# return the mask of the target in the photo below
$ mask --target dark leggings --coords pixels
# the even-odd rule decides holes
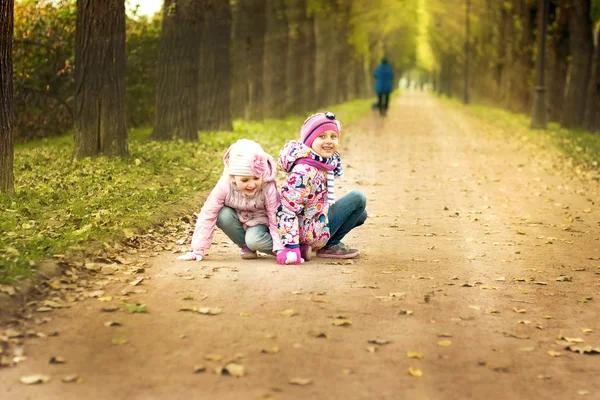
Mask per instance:
[[[389,93],[381,93],[383,94],[378,94],[378,101],[377,105],[379,109],[381,114],[383,114],[387,111],[389,102]]]

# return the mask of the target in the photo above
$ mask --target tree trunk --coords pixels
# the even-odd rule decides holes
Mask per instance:
[[[587,97],[587,91],[590,78],[592,60],[594,48],[593,44],[592,25],[590,15],[590,0],[569,0],[569,37],[571,52],[571,63],[569,72],[568,85],[565,98],[564,111],[561,122],[564,127],[571,128],[579,128],[584,126],[585,105]]]
[[[309,69],[314,69],[314,62],[308,64],[306,60],[314,59],[314,43],[310,43],[310,38],[314,39],[313,27],[307,15],[307,9],[306,0],[288,0],[287,5],[287,15],[289,30],[289,38],[287,58],[286,89],[286,111],[290,113],[301,113],[307,111],[309,107],[307,96],[308,86],[314,86],[313,82],[309,81],[307,77],[310,73]]]
[[[289,34],[286,13],[286,6],[284,0],[266,0],[266,12],[267,28],[265,36],[264,62],[263,79],[264,101],[264,117],[269,118],[280,118],[286,115],[286,77],[288,58],[288,38]]]
[[[303,70],[303,94],[301,104],[301,111],[307,111],[314,110],[316,106],[315,102],[316,96],[316,60],[317,48],[315,26],[315,20],[314,15],[307,16],[302,20],[301,29],[305,32],[306,42],[302,47],[304,54],[300,62]]]
[[[598,27],[595,32],[595,49],[592,70],[592,75],[589,83],[588,92],[588,96],[586,106],[585,127],[589,132],[600,133],[600,27]]]
[[[551,20],[549,26],[553,27],[550,37],[549,50],[549,57],[548,90],[548,115],[549,119],[556,122],[560,121],[563,111],[563,107],[565,96],[566,80],[568,73],[569,41],[568,20],[568,13],[564,5],[553,12],[557,21]]]
[[[14,0],[2,0],[0,3],[0,192],[14,193],[14,175],[13,168],[14,157],[13,134],[14,115],[13,106],[13,78],[12,55],[13,26],[14,22]]]
[[[198,130],[232,130],[231,104],[231,59],[230,55],[232,16],[229,0],[208,0],[205,5],[205,11],[201,37],[202,36],[199,67],[199,93]]]
[[[496,65],[495,75],[496,81],[496,101],[503,101],[505,96],[504,85],[506,72],[507,54],[507,46],[508,26],[510,15],[504,6],[501,10],[499,25],[498,52],[498,59]]]
[[[97,155],[120,156],[128,154],[125,106],[125,13],[124,0],[79,0],[77,6],[75,52],[75,96],[74,101],[75,139],[73,159]]]
[[[336,30],[335,15],[332,6],[329,1],[324,5],[325,9],[320,11],[315,17],[316,55],[316,101],[312,108],[323,108],[334,104],[338,102],[338,88],[339,60],[337,56],[339,51],[339,45],[336,40],[337,36]]]
[[[536,3],[530,3],[532,1],[520,0],[518,11],[518,17],[520,21],[521,30],[518,36],[518,45],[515,49],[515,68],[513,71],[513,79],[514,97],[511,103],[513,110],[520,112],[525,112],[530,110],[532,106],[532,97],[534,84],[532,79],[535,68],[533,57],[533,51],[535,44],[535,36],[537,8]]]
[[[193,141],[198,140],[197,127],[198,123],[199,67],[200,48],[202,29],[202,0],[165,0],[163,11],[163,17],[160,50],[158,61],[158,72],[155,123],[152,138],[156,140],[166,140],[176,138]]]
[[[259,120],[263,118],[263,87],[264,43],[266,28],[266,0],[238,0],[236,4],[234,35],[235,39],[234,60],[234,81],[233,85],[234,116],[249,119]]]

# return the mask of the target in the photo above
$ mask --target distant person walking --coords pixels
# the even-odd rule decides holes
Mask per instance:
[[[377,108],[379,109],[382,116],[386,115],[389,103],[389,96],[393,88],[394,73],[392,67],[388,63],[387,59],[384,57],[374,73],[374,78],[376,79],[375,88],[378,97]]]

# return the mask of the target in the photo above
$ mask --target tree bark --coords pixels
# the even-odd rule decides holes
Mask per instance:
[[[314,43],[310,44],[310,39],[312,36],[314,42],[314,34],[310,35],[313,28],[307,16],[307,9],[306,0],[288,0],[286,11],[288,22],[289,31],[287,61],[286,65],[287,69],[286,76],[286,111],[290,113],[301,113],[307,111],[309,107],[307,96],[307,84],[313,86],[313,83],[307,80],[311,67],[314,71],[314,63],[307,64],[306,59],[314,59]]]
[[[589,132],[600,133],[600,27],[598,27],[595,32],[595,49],[592,70],[592,75],[589,83],[587,103],[586,104],[585,127]]]
[[[284,0],[266,0],[266,13],[267,27],[265,35],[264,63],[263,78],[264,104],[264,117],[269,118],[280,118],[286,115],[286,77],[288,58],[288,38],[289,34],[286,13],[286,6]]]
[[[592,26],[590,14],[591,5],[590,0],[569,0],[569,37],[571,52],[571,63],[569,72],[568,85],[566,93],[563,113],[561,123],[564,127],[571,128],[581,128],[584,124],[585,107],[587,98],[587,92],[591,71],[592,60],[594,48],[593,43]]]
[[[199,74],[199,93],[198,130],[232,130],[231,101],[231,59],[230,55],[232,16],[229,0],[207,0],[202,29]]]
[[[569,41],[568,18],[568,11],[564,5],[560,6],[556,4],[552,4],[555,8],[553,13],[555,21],[551,20],[549,25],[552,29],[549,42],[549,53],[548,90],[548,118],[553,121],[560,122],[563,111],[563,107],[565,96],[566,80],[568,73]]]
[[[159,56],[158,61],[158,73],[155,123],[152,138],[156,140],[166,140],[176,138],[192,141],[198,140],[197,128],[198,122],[198,92],[200,47],[202,30],[202,15],[203,9],[201,0],[165,0],[163,11],[163,21]]]
[[[236,4],[234,30],[235,43],[234,54],[234,78],[233,85],[234,117],[239,117],[250,120],[250,119],[259,120],[263,118],[263,88],[264,44],[266,28],[266,0],[238,0]]]
[[[13,77],[12,54],[12,46],[14,22],[14,0],[2,0],[0,3],[0,192],[14,193],[14,157],[13,134],[14,119],[13,102]]]
[[[125,13],[124,0],[78,0],[76,23],[75,58],[75,97],[74,101],[75,129],[74,159],[96,155],[121,156],[128,154],[125,106]]]
[[[333,11],[333,7],[328,0],[324,5],[325,8],[318,13],[315,17],[316,59],[316,101],[312,108],[320,108],[332,105],[338,102],[338,88],[339,60],[337,56],[339,51],[338,47],[336,30],[335,15]]]

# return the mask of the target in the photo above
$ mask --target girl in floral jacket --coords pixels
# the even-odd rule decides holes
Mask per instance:
[[[332,112],[313,114],[304,123],[301,129],[301,140],[288,141],[282,148],[278,160],[280,167],[289,174],[281,190],[281,203],[277,212],[277,224],[284,250],[278,253],[277,260],[280,264],[299,264],[302,260],[309,260],[311,249],[316,250],[317,257],[334,258],[353,258],[359,256],[359,251],[348,247],[340,241],[350,230],[363,224],[367,218],[365,197],[360,191],[352,191],[337,201],[334,196],[334,179],[344,176],[341,161],[337,148],[339,143],[341,125]]]
[[[202,260],[210,246],[216,225],[235,243],[240,247],[241,258],[246,259],[257,258],[256,251],[275,254],[283,248],[278,234],[276,222],[276,212],[280,202],[275,180],[276,170],[274,159],[264,151],[258,143],[247,139],[242,139],[231,145],[224,157],[225,170],[222,176],[204,204],[198,217],[191,245],[192,251],[179,257],[180,260]]]

